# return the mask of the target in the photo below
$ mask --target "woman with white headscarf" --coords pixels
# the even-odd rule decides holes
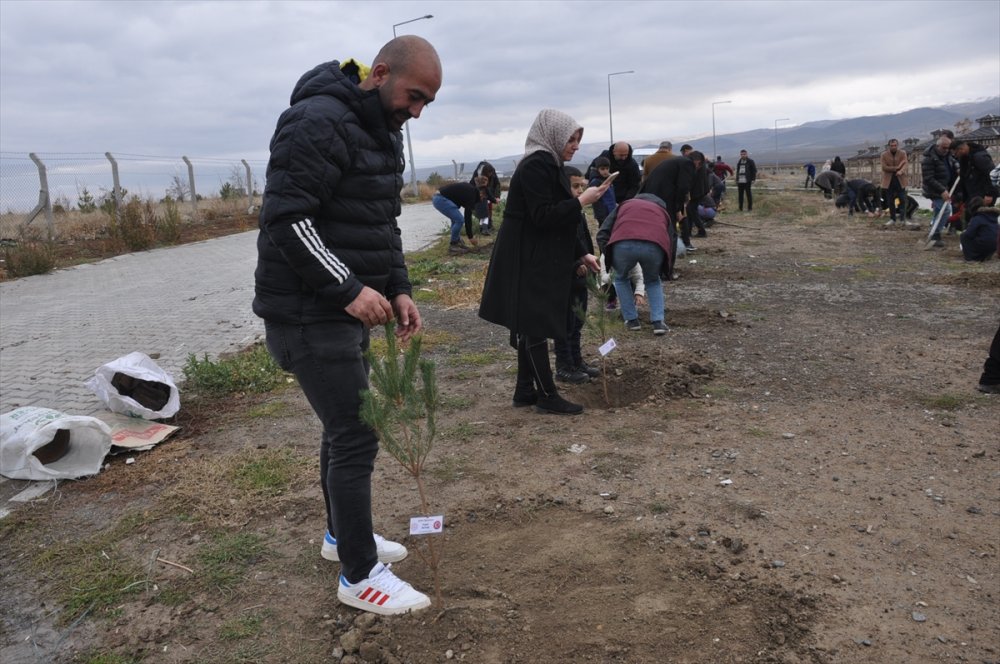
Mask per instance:
[[[585,249],[575,233],[584,208],[598,200],[610,183],[586,189],[578,198],[574,197],[563,168],[579,148],[584,129],[564,112],[544,108],[537,116],[527,136],[524,156],[512,176],[502,223],[493,250],[479,310],[479,317],[510,329],[512,345],[517,348],[518,371],[513,403],[514,407],[535,406],[539,411],[560,414],[579,414],[584,408],[562,398],[556,389],[548,356],[547,338],[564,338],[574,267],[579,259],[593,272],[599,271],[597,259]]]

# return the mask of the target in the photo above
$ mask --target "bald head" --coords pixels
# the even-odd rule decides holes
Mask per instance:
[[[629,157],[630,147],[627,142],[616,142],[613,146],[612,151],[612,155],[616,161],[623,162]]]
[[[377,89],[389,128],[397,130],[409,119],[419,117],[424,107],[433,102],[442,82],[442,66],[437,52],[429,42],[415,35],[405,35],[396,38],[385,44],[376,56],[369,75],[359,86],[366,90]]]
[[[436,71],[439,77],[441,73],[441,65],[439,57],[435,49],[427,40],[415,35],[405,35],[393,39],[384,45],[377,54],[373,62],[373,67],[382,62],[398,73],[405,73],[413,69],[426,68]]]

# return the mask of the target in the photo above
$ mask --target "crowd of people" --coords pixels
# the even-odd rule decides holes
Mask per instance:
[[[997,222],[998,210],[996,206],[1000,193],[1000,172],[986,148],[980,144],[955,138],[953,132],[945,129],[920,156],[921,194],[932,204],[927,249],[946,247],[941,235],[958,235],[963,258],[968,261],[984,261],[1000,254],[1000,234]],[[908,193],[909,179],[909,157],[896,139],[891,139],[879,157],[880,177],[878,185],[864,178],[846,179],[832,168],[817,175],[814,183],[828,199],[836,196],[836,207],[846,209],[849,216],[862,212],[871,217],[890,216],[885,226],[904,225],[918,227],[912,218],[919,207],[918,201]]]
[[[370,68],[353,59],[322,63],[300,77],[271,141],[257,247],[253,311],[264,320],[267,349],[280,366],[294,375],[323,427],[318,454],[327,528],[318,553],[341,565],[336,597],[345,605],[380,614],[400,614],[428,607],[431,599],[398,577],[388,566],[408,556],[407,548],[373,532],[371,479],[379,444],[375,431],[361,422],[362,393],[369,388],[367,353],[371,328],[395,321],[395,334],[404,342],[422,330],[422,316],[413,300],[398,224],[404,162],[401,128],[433,101],[442,83],[442,66],[435,48],[424,39],[407,34],[383,45]],[[600,222],[596,243],[606,259],[626,330],[641,331],[632,275],[641,274],[646,290],[652,334],[666,334],[663,283],[672,278],[676,255],[695,250],[691,237],[706,237],[708,222],[723,205],[727,179],[736,179],[739,210],[752,211],[756,164],[743,149],[734,169],[717,156],[713,163],[686,144],[676,156],[668,140],[639,167],[628,142],[615,142],[583,172],[568,166],[582,142],[584,128],[564,112],[545,108],[537,115],[526,137],[524,155],[514,170],[486,276],[478,315],[508,329],[518,363],[511,405],[571,416],[584,410],[560,395],[555,380],[583,381],[599,374],[580,354],[580,313],[587,305],[586,277],[601,270],[584,212],[589,205]],[[974,254],[997,238],[996,182],[989,179],[991,161],[981,148],[946,136],[923,155],[923,185],[936,210],[963,202],[970,218],[962,239]],[[481,235],[493,233],[492,206],[500,197],[500,183],[495,168],[480,162],[468,183],[448,184],[435,194],[433,204],[450,222],[450,253],[462,253],[461,230],[473,242],[477,217]],[[845,181],[843,164],[838,157],[814,179],[825,192],[854,191],[850,204],[865,207],[874,199],[868,187]],[[882,189],[896,195],[895,216],[905,189],[906,155],[896,150],[884,162]],[[979,385],[983,391],[1000,391],[1000,331]],[[549,361],[548,339],[556,339],[556,374]]]

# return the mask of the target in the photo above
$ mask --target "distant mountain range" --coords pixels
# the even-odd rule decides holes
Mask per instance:
[[[718,134],[715,139],[716,151],[729,163],[735,163],[740,149],[747,149],[761,166],[773,163],[822,162],[838,154],[845,159],[872,145],[883,146],[892,136],[902,141],[908,138],[929,139],[932,131],[945,128],[954,129],[956,123],[966,118],[973,120],[972,129],[977,129],[976,118],[989,114],[1000,114],[1000,96],[983,100],[931,108],[926,107],[909,110],[901,113],[836,120],[813,121],[785,129],[778,127],[778,147],[775,151],[775,132],[773,127],[730,134]],[[694,139],[667,137],[629,141],[634,148],[656,148],[661,140],[671,140],[678,152],[681,144],[687,142],[713,160],[711,135]],[[607,143],[582,144],[573,164],[585,166],[608,147]],[[424,181],[433,171],[447,177],[454,175],[454,166],[449,164],[417,169],[417,178]],[[509,174],[515,161],[520,159],[522,154],[488,158],[500,171]],[[466,164],[466,171],[470,171],[476,164]]]

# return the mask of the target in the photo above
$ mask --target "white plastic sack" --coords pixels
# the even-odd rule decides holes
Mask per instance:
[[[110,427],[96,418],[84,416],[72,416],[55,410],[38,407],[22,407],[0,416],[0,474],[13,479],[43,480],[60,479],[73,479],[98,473],[112,444]]]
[[[96,370],[94,377],[85,382],[86,386],[94,392],[111,411],[133,417],[148,419],[168,418],[177,413],[180,408],[179,392],[171,376],[146,355],[140,352],[133,352],[104,365]],[[139,380],[163,384],[169,388],[169,397],[164,406],[157,409],[153,409],[131,397],[120,393],[112,382],[117,372]]]

